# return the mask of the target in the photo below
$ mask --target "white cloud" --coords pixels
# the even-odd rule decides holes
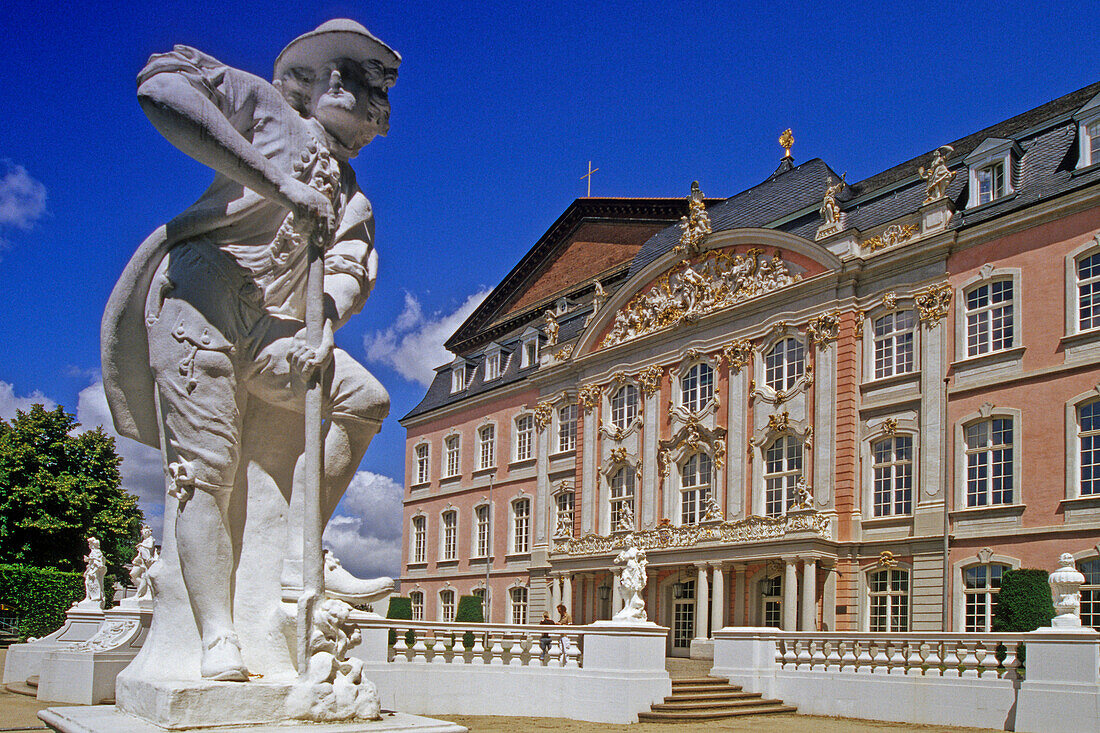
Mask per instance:
[[[364,343],[368,362],[390,365],[404,378],[428,387],[434,376],[434,368],[453,360],[454,355],[444,348],[443,344],[487,296],[490,291],[486,289],[470,295],[455,311],[448,313],[436,312],[426,317],[418,300],[410,293],[405,294],[405,307],[393,324],[387,329],[364,335]]]
[[[10,161],[3,160],[4,172],[0,182],[0,225],[11,225],[27,230],[45,213],[47,193],[46,187],[40,182],[31,177],[23,166],[14,164]]]
[[[159,450],[144,445],[132,439],[120,436],[115,430],[105,396],[102,380],[98,379],[78,394],[77,417],[83,429],[88,430],[102,426],[105,432],[115,439],[116,452],[123,458],[121,466],[122,487],[138,497],[140,506],[144,513],[146,521],[153,529],[156,536],[160,539],[163,520],[165,486],[162,459]]]
[[[368,471],[359,471],[354,476],[340,504],[325,530],[323,538],[324,546],[333,551],[347,570],[360,577],[397,576],[400,569],[403,490],[401,484],[390,477]]]
[[[31,395],[23,397],[15,395],[14,385],[0,380],[0,419],[9,420],[15,417],[17,410],[28,411],[33,404],[43,404],[46,409],[53,409],[57,405],[42,393],[36,390]]]

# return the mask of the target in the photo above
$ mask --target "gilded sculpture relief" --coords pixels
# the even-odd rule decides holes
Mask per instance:
[[[915,302],[918,312],[919,320],[923,323],[929,323],[932,328],[947,315],[953,295],[953,288],[949,282],[944,282],[927,288],[917,293],[915,297]]]
[[[712,232],[710,220],[705,208],[703,195],[696,180],[691,184],[691,193],[688,199],[689,207],[689,214],[681,218],[681,234],[680,243],[673,248],[673,252],[688,258],[697,254],[702,251],[703,239]]]
[[[885,248],[908,241],[918,231],[918,223],[900,225],[896,224],[889,226],[880,234],[862,241],[860,245],[871,253]]]

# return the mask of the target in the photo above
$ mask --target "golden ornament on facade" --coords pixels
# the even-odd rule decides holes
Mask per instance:
[[[551,422],[553,411],[552,403],[548,401],[543,401],[536,404],[534,411],[534,419],[537,429],[541,432]]]
[[[947,315],[953,295],[953,288],[949,282],[944,282],[927,288],[917,293],[915,297],[915,301],[920,321],[926,323],[930,323],[933,328]]]
[[[788,128],[780,136],[778,140],[779,144],[783,147],[785,152],[783,158],[791,158],[791,149],[795,141],[793,136],[792,129]]]
[[[881,567],[891,568],[896,567],[898,563],[894,555],[891,551],[881,551],[878,562],[878,566]]]
[[[918,224],[913,224],[899,225],[895,224],[884,230],[880,235],[866,239],[861,242],[861,246],[865,249],[871,252],[908,241],[918,229]]]
[[[783,432],[790,432],[790,426],[789,411],[784,411],[781,413],[770,415],[768,420],[767,427],[768,431]]]
[[[578,403],[586,412],[590,412],[598,406],[602,391],[599,385],[595,384],[590,384],[582,387],[578,394]]]
[[[618,371],[611,375],[611,380],[618,385],[622,385],[628,381],[628,377],[624,371]]]
[[[807,334],[811,342],[820,346],[824,346],[838,338],[839,334],[839,330],[840,316],[839,312],[825,313],[811,320],[807,325]]]
[[[558,361],[565,361],[571,357],[575,346],[574,344],[569,344],[564,346],[554,354],[554,358]]]
[[[882,426],[884,433],[888,435],[892,435],[896,434],[898,427],[898,423],[897,418],[889,417],[883,420]]]
[[[855,334],[857,338],[862,338],[864,334],[864,322],[866,318],[866,312],[861,309],[855,310],[856,320]]]
[[[705,208],[704,197],[696,180],[691,185],[691,192],[688,198],[689,214],[681,218],[681,235],[679,244],[673,248],[673,252],[686,258],[698,254],[702,249],[703,239],[712,232],[710,220]]]
[[[714,450],[713,461],[716,470],[721,470],[724,465],[727,452],[726,449],[724,440],[720,440],[713,446]]]
[[[627,452],[625,447],[620,446],[611,450],[610,453],[610,459],[613,464],[625,464],[627,461]]]
[[[883,299],[883,306],[888,309],[892,310],[896,308],[897,302],[897,296],[895,292],[891,291],[884,294]]]
[[[656,392],[660,385],[660,381],[663,374],[663,368],[657,365],[650,365],[639,371],[636,377],[644,396],[649,396]]]
[[[744,368],[750,362],[755,346],[747,339],[738,339],[723,347],[722,352],[722,356],[730,367],[738,371]]]

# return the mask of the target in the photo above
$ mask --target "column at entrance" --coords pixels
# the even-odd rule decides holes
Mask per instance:
[[[738,564],[734,566],[734,586],[733,590],[734,604],[733,622],[734,626],[745,626],[746,622],[745,617],[746,604],[747,600],[746,591],[746,566],[743,564]]]
[[[562,575],[562,590],[560,603],[564,605],[570,616],[574,614],[573,605],[573,576],[569,572]],[[556,612],[556,608],[558,604],[555,604],[555,613],[551,615],[557,620]]]
[[[783,621],[782,628],[786,631],[797,631],[798,614],[797,599],[797,577],[796,558],[790,557],[784,557],[785,569],[783,583]]]
[[[806,560],[803,564],[803,575],[801,629],[805,631],[817,631],[816,616],[816,560]]]
[[[711,625],[712,631],[709,637],[713,639],[713,630],[721,628],[725,626],[725,616],[727,601],[725,590],[725,568],[722,563],[718,563],[713,566],[713,581],[711,619]]]
[[[620,585],[620,579],[622,568],[616,567],[612,569],[612,601],[611,616],[613,617],[623,608],[625,601],[622,596]]]
[[[547,609],[553,619],[554,617],[554,610],[560,602],[559,579],[558,575],[553,573],[549,575],[550,590],[549,597],[549,608]]]
[[[697,567],[698,572],[695,593],[695,619],[696,625],[695,638],[702,641],[708,639],[709,601],[708,566],[700,563]]]

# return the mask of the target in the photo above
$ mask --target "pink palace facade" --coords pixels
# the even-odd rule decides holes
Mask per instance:
[[[459,595],[487,593],[492,622],[526,624],[564,602],[577,624],[610,617],[620,607],[613,561],[629,535],[649,553],[649,619],[670,627],[669,655],[708,656],[712,631],[728,624],[857,631],[988,630],[1002,572],[1016,567],[1054,568],[1060,552],[1071,551],[1087,579],[1081,611],[1086,624],[1100,625],[1100,84],[1095,84],[852,184],[818,158],[797,165],[789,156],[762,183],[728,198],[580,199],[572,204],[447,342],[456,360],[440,367],[422,402],[402,420],[407,436],[401,588],[423,620],[452,620]]]

